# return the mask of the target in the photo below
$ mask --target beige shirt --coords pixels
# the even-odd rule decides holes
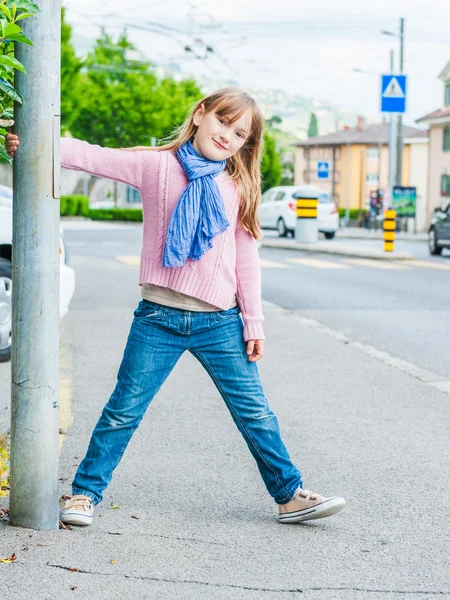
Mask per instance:
[[[203,312],[210,312],[221,311],[222,309],[197,298],[169,289],[169,288],[147,283],[143,283],[141,287],[142,298],[159,304],[184,310]],[[237,304],[236,295],[228,308],[234,308]]]

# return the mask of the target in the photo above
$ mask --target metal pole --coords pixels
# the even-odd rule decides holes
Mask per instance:
[[[346,201],[345,222],[345,226],[348,227],[350,220],[349,216],[350,212],[350,194],[351,190],[350,183],[350,178],[351,160],[350,156],[351,150],[351,145],[352,144],[348,143],[346,152],[347,156],[346,155],[347,160],[346,175]]]
[[[400,113],[398,116],[397,145],[397,170],[396,179],[397,185],[402,185],[402,170],[403,148],[402,116]],[[404,18],[400,18],[400,74],[404,73],[403,72],[404,64]]]
[[[25,35],[33,41],[34,47],[17,43],[14,56],[26,66],[28,76],[18,73],[15,84],[25,99],[23,107],[16,106],[16,132],[19,136],[21,144],[14,161],[13,243],[12,362],[12,375],[10,521],[12,525],[52,531],[58,527],[58,418],[59,396],[59,200],[60,74],[60,0],[48,0],[40,3],[41,11],[37,16],[23,22]]]
[[[389,170],[388,185],[389,189],[390,199],[392,201],[393,188],[396,182],[396,121],[395,114],[390,113],[389,120]],[[390,53],[390,69],[391,73],[394,73],[394,52],[391,48]]]

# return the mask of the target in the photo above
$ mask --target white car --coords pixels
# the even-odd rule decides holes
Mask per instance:
[[[11,353],[11,337],[12,315],[11,306],[12,284],[12,265],[11,261],[12,251],[12,189],[0,184],[0,362],[4,362],[10,359]],[[63,237],[61,231],[60,242],[60,319],[66,314],[75,289],[75,273],[67,264],[67,256]]]
[[[286,237],[288,233],[295,234],[296,224],[297,219],[296,214],[296,201],[293,196],[295,192],[299,192],[307,194],[312,192],[318,196],[319,203],[318,208],[318,230],[323,233],[327,239],[332,239],[339,227],[339,221],[338,210],[336,205],[328,193],[312,185],[302,185],[298,186],[279,186],[269,189],[262,195],[261,202],[258,213],[260,224],[263,229],[272,229],[277,230],[280,237]]]

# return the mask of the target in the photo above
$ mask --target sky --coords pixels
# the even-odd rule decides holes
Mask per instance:
[[[109,0],[107,4],[84,0],[62,0],[67,9],[67,18],[77,36],[90,38],[98,36],[102,25],[111,35],[117,35],[126,24],[129,38],[143,54],[155,63],[164,64],[177,61],[184,71],[196,77],[203,75],[226,81],[231,79],[243,87],[280,89],[288,93],[320,98],[369,117],[380,116],[380,73],[390,73],[390,49],[395,51],[395,71],[399,73],[399,17],[405,18],[404,71],[408,77],[408,87],[406,123],[413,124],[416,119],[443,105],[443,83],[437,78],[450,59],[450,2],[446,0],[429,0],[425,3],[415,3],[410,0],[277,0],[183,0],[128,0],[126,8],[121,0]],[[187,44],[194,50],[190,54],[184,50]],[[205,48],[209,45],[215,51],[208,53]],[[389,31],[396,35],[385,35],[381,31]],[[364,73],[354,72],[360,68]]]

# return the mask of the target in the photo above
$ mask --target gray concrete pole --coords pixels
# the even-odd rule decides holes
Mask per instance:
[[[392,204],[392,198],[393,188],[396,182],[396,160],[397,156],[396,139],[396,121],[395,114],[390,113],[389,120],[389,178],[388,176],[389,184],[389,188],[390,200]],[[390,52],[390,72],[394,74],[394,52],[392,49]]]
[[[15,57],[25,65],[28,75],[18,74],[15,84],[24,98],[24,107],[16,106],[16,131],[21,142],[14,161],[13,238],[12,375],[10,518],[11,525],[50,531],[58,527],[58,421],[59,399],[59,232],[60,42],[60,0],[42,0],[40,4],[41,12],[35,17],[22,21],[24,32],[34,43],[34,47],[17,43]]]
[[[403,151],[403,135],[402,114],[398,114],[398,118],[397,141],[397,170],[396,179],[397,185],[402,185],[402,173]],[[401,75],[403,73],[404,63],[404,20],[402,17],[400,20],[400,72]]]

